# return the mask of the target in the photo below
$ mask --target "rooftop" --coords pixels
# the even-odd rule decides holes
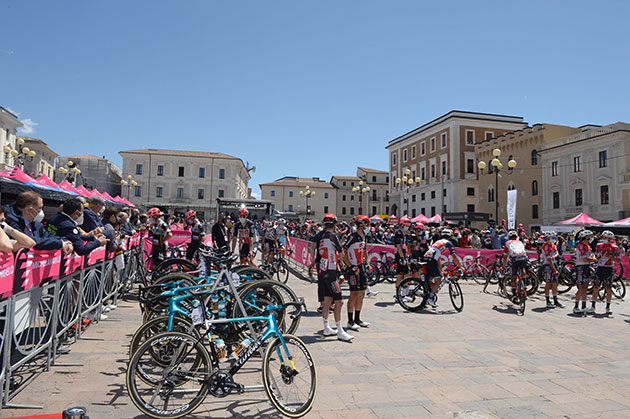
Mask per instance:
[[[241,159],[233,156],[222,153],[214,152],[192,151],[182,150],[155,149],[149,148],[145,149],[123,150],[118,153],[120,154],[124,153],[135,154],[147,154],[168,156],[171,157],[176,155],[182,157],[192,157],[211,158],[215,158],[234,159],[241,160]]]
[[[303,187],[307,186],[312,187],[333,189],[333,186],[329,183],[325,181],[321,180],[317,177],[306,178],[302,178],[293,176],[285,176],[285,177],[275,180],[277,181],[260,184],[259,186],[274,186],[297,187]]]
[[[361,167],[358,167],[358,169],[368,173],[387,174],[388,174],[388,172],[383,170],[374,169]]]

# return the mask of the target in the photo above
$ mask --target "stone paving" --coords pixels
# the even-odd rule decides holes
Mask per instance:
[[[289,283],[299,296],[304,296],[310,311],[303,317],[297,334],[307,343],[316,361],[319,380],[317,400],[308,418],[381,418],[418,417],[501,418],[561,417],[566,418],[630,418],[630,323],[630,304],[615,300],[612,316],[577,317],[572,314],[570,296],[560,296],[568,308],[547,310],[541,297],[530,298],[525,316],[518,316],[510,303],[495,294],[482,294],[480,285],[463,283],[465,304],[463,313],[454,313],[446,289],[442,291],[439,308],[411,314],[392,302],[393,284],[377,284],[378,297],[367,299],[361,317],[372,323],[371,327],[353,333],[356,337],[352,344],[321,336],[322,322],[316,311],[316,285],[291,276]],[[84,362],[84,367],[55,367],[39,376],[13,399],[12,403],[45,405],[45,410],[3,409],[1,417],[60,412],[67,407],[79,405],[87,407],[90,418],[143,418],[127,397],[124,383],[129,339],[140,323],[140,312],[134,302],[122,302],[107,320],[89,327],[85,336],[102,337],[104,341],[80,341],[72,346],[71,353],[61,357],[60,362]],[[279,417],[261,390],[219,399],[210,398],[190,417]],[[235,380],[246,384],[261,384],[260,361],[253,359]]]

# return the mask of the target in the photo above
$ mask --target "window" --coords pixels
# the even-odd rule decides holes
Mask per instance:
[[[346,207],[343,207],[342,210],[342,215],[346,215],[347,211]]]
[[[425,179],[425,169],[423,166],[421,169],[421,180],[424,181]]]
[[[329,194],[328,193],[324,193],[324,199],[328,199],[329,198]]]
[[[472,174],[474,174],[474,159],[467,159],[467,173]]]
[[[377,178],[376,176],[372,176],[372,182],[375,183],[377,182]]]
[[[447,193],[447,190],[445,189],[443,189],[443,195],[441,196],[446,197]]]
[[[552,176],[558,176],[558,161],[553,161],[555,162],[552,162],[551,170],[552,172]]]
[[[136,164],[136,173],[137,175],[141,175],[142,173],[142,164]]]
[[[474,145],[475,143],[475,132],[472,130],[466,130],[466,145]]]
[[[490,131],[485,131],[485,139],[488,140],[492,139],[494,136],[494,132]]]
[[[342,195],[342,201],[346,201],[346,195],[344,195],[346,194]]]
[[[413,194],[412,197],[412,202],[416,202],[416,194]]]
[[[204,167],[200,167],[199,170],[199,178],[205,178],[205,169]]]
[[[219,189],[218,192],[218,197],[220,198],[225,196],[224,193],[225,195],[225,191],[223,189]]]
[[[177,198],[183,198],[183,193],[184,189],[180,187],[181,188],[177,188]]]
[[[389,176],[386,176],[386,183],[389,183]]]
[[[142,192],[142,187],[138,185],[139,186],[135,186],[135,195],[136,197],[140,197],[142,193],[141,190]]]
[[[553,206],[554,209],[558,209],[560,206],[560,196],[559,192],[553,192],[552,198]]]
[[[376,201],[378,199],[377,196],[377,192],[376,190],[372,190],[372,200]]]
[[[491,174],[492,174],[494,169],[493,168],[492,162],[490,161],[489,161],[487,166],[488,168],[488,173]]]
[[[350,207],[350,215],[354,215],[355,211],[355,208],[354,207]]]
[[[467,190],[467,196],[475,196],[475,189],[471,187],[468,187]]]
[[[494,189],[491,185],[488,189],[488,202],[494,202],[495,198]]]
[[[426,154],[426,141],[422,141],[424,142],[421,142],[421,156],[427,155]]]
[[[385,209],[385,214],[389,214],[390,213],[389,208],[389,206],[386,206]]]
[[[430,140],[430,150],[431,152],[435,152],[436,148],[436,138],[434,137],[433,136]]]
[[[372,210],[371,213],[375,215],[377,211],[377,207],[376,206],[372,206]]]
[[[512,183],[510,183],[507,188],[508,191],[514,190],[515,189],[515,185]]]
[[[440,174],[445,175],[446,175],[446,161],[442,161],[442,173]]]
[[[447,146],[447,138],[446,133],[442,133],[440,136],[441,142],[441,148],[446,148]]]
[[[156,196],[157,198],[161,198],[163,195],[163,188],[161,187],[156,187]]]
[[[354,195],[350,195],[350,201],[354,201]]]
[[[421,208],[421,213],[424,214],[425,214],[425,208]]]
[[[538,205],[533,205],[532,208],[532,219],[538,219],[539,217],[538,209]]]
[[[293,191],[289,191],[289,197],[293,197]]]
[[[416,146],[415,145],[413,146],[412,147],[411,151],[412,157],[410,158],[415,159],[416,157]]]
[[[164,172],[164,166],[162,165],[158,165],[157,168],[157,176],[163,176]]]
[[[273,197],[275,197],[275,190],[271,190],[270,192],[270,196]]]
[[[204,199],[204,190],[203,188],[199,188],[198,191],[198,199]]]
[[[406,149],[404,150],[403,151],[403,162],[407,162],[408,158],[407,160],[407,149]]]
[[[416,171],[415,168],[412,172],[412,174],[411,178],[415,180],[416,176]]]
[[[425,199],[426,194],[425,193],[421,193],[421,201],[424,201]]]
[[[392,153],[392,165],[395,166],[396,164],[396,154],[394,153]]]
[[[431,164],[431,177],[434,178],[435,178],[436,174],[435,176],[435,164]]]
[[[599,166],[600,168],[607,167],[607,151],[600,151],[599,154]]]
[[[609,194],[608,185],[602,185],[600,188],[600,202],[602,205],[606,205],[609,204]]]
[[[329,208],[328,206],[324,206],[324,213],[328,213],[329,212]]]
[[[531,165],[533,165],[533,166],[538,164],[538,157],[537,150],[532,150],[531,155]]]
[[[467,212],[475,212],[475,205],[473,204],[467,204]]]
[[[293,212],[293,205],[291,204],[288,205],[288,210],[289,212]]]
[[[184,177],[184,168],[183,166],[179,166],[178,171],[178,176],[180,177]]]
[[[435,199],[436,194],[435,191],[431,191],[431,199]]]
[[[538,183],[535,179],[533,182],[532,180],[532,194],[533,196],[537,196],[538,194]]]
[[[575,192],[575,206],[582,206],[583,204],[582,189],[576,189]]]
[[[436,213],[435,209],[435,206],[432,206],[431,209],[431,217],[435,216],[435,211]]]
[[[580,172],[581,170],[581,158],[580,156],[576,156],[573,160],[574,166],[574,172]]]
[[[225,169],[221,168],[219,170],[219,179],[225,179]]]

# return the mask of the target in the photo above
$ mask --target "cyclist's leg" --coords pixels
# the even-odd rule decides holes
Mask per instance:
[[[354,312],[354,318],[355,324],[357,324],[361,327],[368,327],[369,323],[363,321],[360,316],[367,287],[367,275],[364,268],[361,266],[359,270],[358,279],[358,291],[356,291],[355,303]]]

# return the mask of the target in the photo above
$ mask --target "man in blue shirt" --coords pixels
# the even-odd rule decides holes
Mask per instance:
[[[79,225],[84,223],[84,207],[82,202],[76,197],[64,202],[62,212],[57,214],[49,221],[48,231],[58,236],[63,237],[70,241],[74,247],[75,252],[79,255],[87,255],[93,250],[105,244],[108,240],[102,234],[92,235],[82,235],[79,230]],[[84,241],[89,242],[84,245]]]
[[[105,208],[105,202],[102,197],[95,195],[88,199],[88,202],[83,211],[83,223],[80,224],[81,229],[88,234],[96,234],[102,231],[103,224],[101,218],[101,214]],[[94,230],[98,228],[100,230]]]

